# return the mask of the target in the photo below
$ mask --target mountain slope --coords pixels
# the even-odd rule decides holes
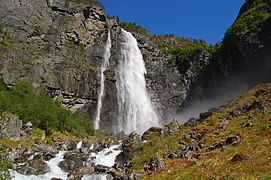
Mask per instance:
[[[221,106],[206,119],[202,118],[202,123],[193,127],[183,126],[176,132],[172,135],[164,137],[154,136],[152,140],[143,145],[132,160],[133,168],[137,170],[148,169],[145,173],[144,179],[223,179],[227,178],[234,179],[264,179],[271,176],[270,172],[271,168],[270,161],[271,139],[271,84],[262,84],[253,88],[244,94],[225,105]],[[164,167],[160,168],[154,167],[155,163],[151,160],[154,158],[163,159],[164,163]],[[158,170],[154,171],[149,171],[153,168]]]

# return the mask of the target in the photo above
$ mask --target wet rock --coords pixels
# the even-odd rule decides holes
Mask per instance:
[[[238,154],[234,155],[234,156],[231,160],[231,162],[241,162],[249,159],[249,156],[240,154]]]
[[[63,161],[59,163],[59,168],[60,166],[62,170],[63,169],[66,172],[71,172],[75,169],[79,168],[83,166],[83,162],[87,160],[88,158],[88,156],[84,155],[86,154],[75,152],[77,153],[70,152],[66,153],[64,157],[64,161]]]
[[[241,143],[241,137],[239,136],[230,136],[232,137],[228,137],[225,142],[227,144],[231,144],[236,145]]]
[[[100,173],[104,173],[109,172],[113,169],[112,168],[105,166],[101,165],[97,165],[94,167],[94,171]]]
[[[22,123],[22,121],[18,118],[20,117],[10,114],[6,114],[8,115],[2,115],[0,119],[0,138],[5,139],[15,140],[19,140],[20,138]]]
[[[72,172],[68,174],[68,179],[71,180],[81,180],[82,176],[88,174],[92,174],[94,171],[94,167],[90,166],[85,166],[87,167],[81,167],[77,169],[72,171]]]
[[[222,142],[218,142],[214,144],[206,149],[206,152],[209,152],[223,147],[224,145],[224,143]]]
[[[164,126],[163,130],[165,135],[171,135],[178,131],[178,130],[180,126],[177,120],[178,119],[173,119],[173,121],[168,124],[164,125]]]
[[[46,161],[48,161],[54,158],[55,156],[52,152],[48,152],[44,154],[46,155],[43,156],[43,160]]]
[[[158,127],[152,127],[150,128],[146,131],[144,132],[142,136],[142,140],[149,140],[159,137],[161,137],[163,133],[163,129]]]
[[[164,163],[162,158],[158,157],[153,157],[152,159],[151,157],[150,164],[150,170],[155,171],[156,170],[164,167]]]
[[[21,164],[17,166],[18,165],[13,165],[13,169],[14,169],[18,172],[22,174],[31,175],[39,175],[44,174],[48,171],[46,163],[43,161],[43,157],[41,155],[37,155],[32,159],[34,160],[26,161],[25,164]]]
[[[62,146],[63,150],[66,151],[71,151],[76,149],[77,148],[77,144],[76,141],[72,140],[69,140],[65,141],[65,142]]]

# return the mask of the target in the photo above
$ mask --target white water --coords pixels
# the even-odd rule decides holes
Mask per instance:
[[[77,144],[76,148],[78,149],[81,149],[82,147],[82,141],[81,141]]]
[[[56,157],[48,161],[45,161],[49,169],[49,172],[44,174],[45,175],[37,175],[39,176],[33,175],[25,175],[15,172],[17,171],[11,170],[10,169],[11,179],[14,180],[49,180],[53,178],[60,178],[64,180],[68,179],[67,178],[68,173],[66,173],[63,171],[60,169],[62,168],[58,167],[58,164],[65,159],[63,159],[65,152],[66,151],[60,151],[56,156]]]
[[[117,132],[124,130],[126,134],[135,131],[140,134],[141,134],[150,127],[160,125],[159,119],[154,110],[146,89],[146,84],[144,74],[146,74],[145,64],[141,53],[138,47],[136,39],[132,35],[132,34],[122,29],[122,35],[124,39],[121,50],[121,57],[119,61],[118,69],[116,73],[118,74],[116,83],[117,87],[118,107],[118,125],[115,130]]]
[[[95,157],[95,159],[90,163],[94,163],[96,165],[101,165],[109,167],[111,167],[115,164],[115,160],[118,154],[119,155],[122,151],[121,149],[120,151],[121,144],[117,145],[114,145],[109,148],[106,148],[96,154],[95,153],[91,153],[91,157]]]
[[[104,82],[105,80],[104,75],[104,71],[108,68],[109,64],[110,52],[111,46],[111,42],[110,31],[108,28],[108,35],[107,40],[105,46],[105,51],[103,57],[103,61],[101,65],[100,78],[100,86],[99,90],[97,106],[96,115],[94,122],[94,127],[95,129],[99,129],[100,127],[99,122],[100,124],[100,117],[102,105],[102,101],[104,96]]]
[[[107,180],[107,176],[106,178],[107,175],[99,174],[95,174],[91,175],[84,175],[81,180]]]

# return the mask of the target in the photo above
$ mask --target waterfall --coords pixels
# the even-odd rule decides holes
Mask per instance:
[[[126,134],[135,131],[140,134],[141,134],[151,126],[159,126],[159,119],[154,110],[146,89],[146,84],[144,74],[146,74],[145,64],[141,53],[139,49],[137,44],[137,40],[132,36],[132,34],[122,29],[121,34],[122,32],[123,40],[121,50],[121,56],[119,59],[117,73],[116,71],[117,77],[116,85],[117,87],[118,111],[118,126],[116,127],[116,131],[124,130]]]
[[[108,68],[109,64],[110,52],[111,46],[111,42],[110,31],[108,28],[108,33],[107,40],[105,46],[105,51],[103,55],[103,61],[101,65],[100,76],[100,86],[99,90],[97,106],[96,115],[94,122],[94,127],[95,129],[99,129],[100,127],[99,122],[100,124],[100,117],[102,105],[102,101],[104,96],[104,81],[105,83],[104,71]]]

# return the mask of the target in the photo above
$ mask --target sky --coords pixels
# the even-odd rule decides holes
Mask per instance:
[[[105,8],[106,14],[119,17],[120,21],[129,22],[136,22],[137,25],[140,25],[149,30],[150,33],[154,34],[167,34],[174,33],[176,36],[197,39],[203,39],[209,44],[215,44],[222,40],[226,31],[235,20],[241,7],[245,0],[99,0],[104,4]]]

